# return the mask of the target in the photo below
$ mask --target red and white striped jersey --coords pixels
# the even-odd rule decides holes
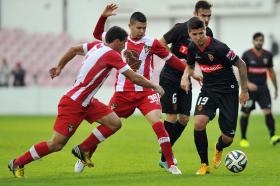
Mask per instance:
[[[112,68],[116,68],[121,74],[130,68],[122,59],[120,54],[112,49],[101,42],[92,42],[94,43],[89,43],[87,49],[91,49],[86,53],[85,59],[79,73],[73,86],[69,91],[67,91],[65,95],[69,97],[73,100],[79,103],[83,106],[86,107],[102,85],[108,76]]]
[[[154,68],[153,57],[154,53],[165,61],[169,60],[173,56],[167,49],[163,47],[157,39],[155,39],[145,36],[139,40],[134,40],[128,36],[128,40],[126,43],[125,48],[122,52],[122,57],[125,62],[129,65],[132,70],[143,76],[151,81]],[[117,72],[116,77],[115,90],[116,92],[131,91],[150,91],[151,89],[140,86],[135,84],[128,79],[121,73]]]

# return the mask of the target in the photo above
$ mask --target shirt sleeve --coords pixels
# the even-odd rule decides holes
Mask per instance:
[[[268,62],[268,68],[273,68],[273,56],[270,52]]]
[[[163,37],[166,41],[167,44],[172,43],[175,41],[179,34],[180,36],[181,32],[180,34],[179,24],[175,24],[177,25],[174,25],[174,27],[170,29],[167,33],[165,33]]]
[[[101,43],[99,42],[93,41],[95,42],[85,43],[83,44],[83,48],[84,54],[87,54],[89,50],[90,51],[96,44]]]
[[[105,42],[105,38],[106,32],[104,32],[105,23],[107,19],[107,17],[105,17],[101,16],[98,21],[93,32],[93,35],[96,39],[101,40]]]
[[[195,52],[192,42],[189,46],[188,51],[187,60],[187,64],[192,66],[193,65],[195,64],[195,54],[194,54]]]
[[[165,61],[169,60],[172,56],[172,54],[164,47],[163,47],[157,39],[155,39],[152,45],[151,49],[151,53],[156,55],[163,59]]]
[[[218,50],[217,51],[220,56],[221,56],[223,61],[225,61],[226,64],[234,65],[237,60],[239,59],[238,55],[236,55],[234,51],[229,48],[226,44],[221,44]]]
[[[112,67],[116,69],[121,73],[123,73],[128,70],[130,69],[129,65],[123,61],[120,54],[112,50],[113,51],[110,51],[107,55],[106,59],[106,63],[107,63]]]

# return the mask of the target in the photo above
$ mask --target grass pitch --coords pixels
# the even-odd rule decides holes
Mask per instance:
[[[280,184],[279,178],[280,172],[280,145],[273,147],[269,144],[268,132],[264,122],[264,116],[251,116],[248,132],[248,137],[251,145],[250,148],[243,149],[239,147],[240,132],[238,128],[238,133],[232,146],[224,150],[224,156],[229,150],[239,149],[246,153],[248,160],[248,165],[244,172],[236,174],[230,172],[222,165],[218,170],[210,169],[211,173],[205,176],[196,176],[195,173],[200,164],[194,143],[193,136],[193,120],[190,121],[188,126],[181,137],[175,145],[173,149],[183,175],[170,175],[158,166],[159,154],[158,155],[159,146],[157,143],[156,137],[150,126],[142,116],[134,116],[123,121],[123,125],[122,129],[104,142],[100,144],[92,159],[95,164],[95,168],[86,168],[84,172],[80,174],[73,173],[73,167],[76,160],[71,153],[71,148],[79,143],[86,138],[95,125],[90,125],[86,123],[82,123],[80,127],[62,151],[43,158],[42,160],[31,163],[25,167],[25,174],[27,178],[21,179],[15,179],[12,174],[7,168],[7,162],[11,159],[21,154],[30,148],[34,144],[50,138],[55,117],[53,116],[0,116],[0,186],[16,185],[25,186],[62,185],[76,186],[93,185],[130,185],[160,186],[167,185],[188,185],[192,186],[197,185],[217,186],[221,185],[234,186],[238,185],[271,186]],[[214,151],[214,146],[219,135],[217,120],[213,120],[208,126],[207,131],[209,143],[209,160],[211,162]],[[280,115],[275,117],[276,121],[276,126],[279,132]]]

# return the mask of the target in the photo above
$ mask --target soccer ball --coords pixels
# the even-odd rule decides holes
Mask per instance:
[[[247,164],[247,158],[244,152],[243,152],[239,150],[233,150],[226,155],[225,160],[225,164],[226,168],[232,172],[237,173],[242,172],[245,168]]]

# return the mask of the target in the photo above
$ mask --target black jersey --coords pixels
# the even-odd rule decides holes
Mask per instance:
[[[189,52],[187,62],[190,65],[194,65],[196,61],[199,65],[203,74],[203,81],[202,90],[213,92],[226,93],[235,92],[233,91],[238,91],[238,83],[234,74],[232,66],[239,58],[227,45],[215,39],[208,36],[207,44],[204,49],[198,48],[194,43],[190,43],[189,48]]]
[[[191,39],[188,34],[188,28],[187,26],[188,22],[183,22],[185,23],[178,23],[170,30],[163,36],[167,43],[171,43],[171,52],[175,55],[180,59],[187,59],[188,49],[188,45],[190,44],[191,40]],[[171,67],[166,63],[163,68],[161,72],[161,77],[163,77],[173,81],[176,82],[180,83],[181,78],[183,74],[183,72],[181,72]],[[206,30],[206,35],[213,37],[213,34],[211,29],[207,27]]]
[[[272,68],[273,66],[273,57],[271,52],[264,50],[263,49],[259,55],[256,51],[256,49],[252,49],[245,51],[242,57],[242,59],[245,61],[247,66],[248,80],[253,83],[260,87],[266,87],[267,85],[267,73],[266,73],[268,68]]]

